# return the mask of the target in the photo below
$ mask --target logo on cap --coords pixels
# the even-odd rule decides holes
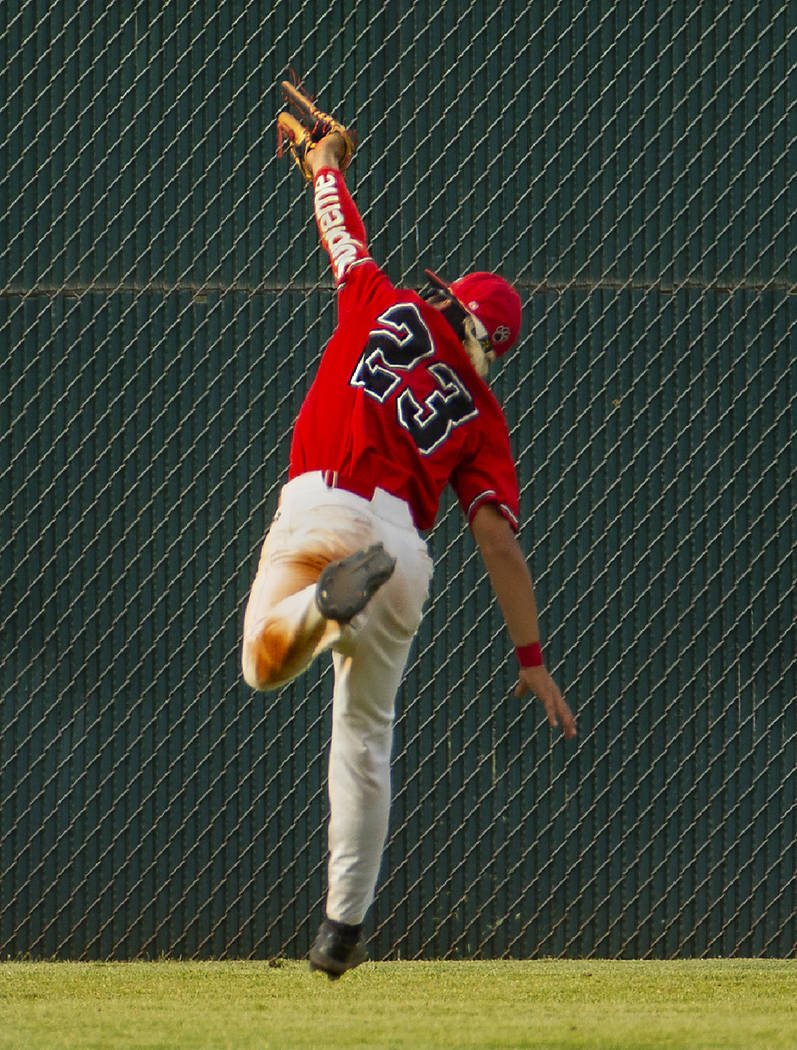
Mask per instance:
[[[467,274],[448,285],[431,271],[425,270],[430,283],[446,292],[455,299],[477,319],[484,328],[486,333],[491,333],[490,340],[496,357],[502,354],[517,340],[521,328],[522,308],[520,297],[515,288],[499,275],[484,270]]]

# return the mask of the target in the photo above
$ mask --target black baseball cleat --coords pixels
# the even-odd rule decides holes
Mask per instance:
[[[354,616],[362,610],[373,595],[392,575],[396,562],[385,550],[381,542],[359,551],[343,559],[329,564],[322,572],[316,587],[316,603],[323,616],[343,624],[349,623]]]
[[[310,971],[324,971],[331,980],[339,979],[346,971],[354,968],[368,959],[368,954],[358,934],[347,934],[337,929],[328,919],[324,919],[309,953]]]

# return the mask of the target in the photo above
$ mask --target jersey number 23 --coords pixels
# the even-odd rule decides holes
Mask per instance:
[[[398,303],[388,308],[378,317],[350,379],[350,385],[363,388],[366,394],[382,403],[400,387],[395,403],[397,422],[412,438],[419,451],[426,456],[443,445],[455,427],[478,415],[472,396],[455,370],[444,362],[435,361],[427,365],[421,364],[435,353],[432,337],[416,306],[411,303]],[[418,376],[418,365],[433,379],[435,389],[420,398],[413,390],[413,378]]]

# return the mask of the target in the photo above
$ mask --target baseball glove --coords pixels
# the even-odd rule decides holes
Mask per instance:
[[[350,162],[356,146],[355,134],[334,118],[318,109],[297,79],[293,84],[288,81],[281,81],[282,94],[289,109],[279,113],[277,118],[278,140],[278,155],[282,156],[283,139],[286,139],[293,158],[305,179],[312,181],[313,173],[307,162],[308,156],[324,137],[336,131],[343,137],[344,150],[339,162],[340,171],[344,171]]]

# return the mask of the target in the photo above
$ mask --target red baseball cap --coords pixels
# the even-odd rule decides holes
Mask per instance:
[[[424,270],[430,282],[444,290],[459,302],[462,307],[477,318],[487,331],[491,347],[496,356],[501,356],[516,342],[521,328],[522,310],[520,296],[512,285],[497,274],[481,271],[466,274],[449,285],[429,270]]]

